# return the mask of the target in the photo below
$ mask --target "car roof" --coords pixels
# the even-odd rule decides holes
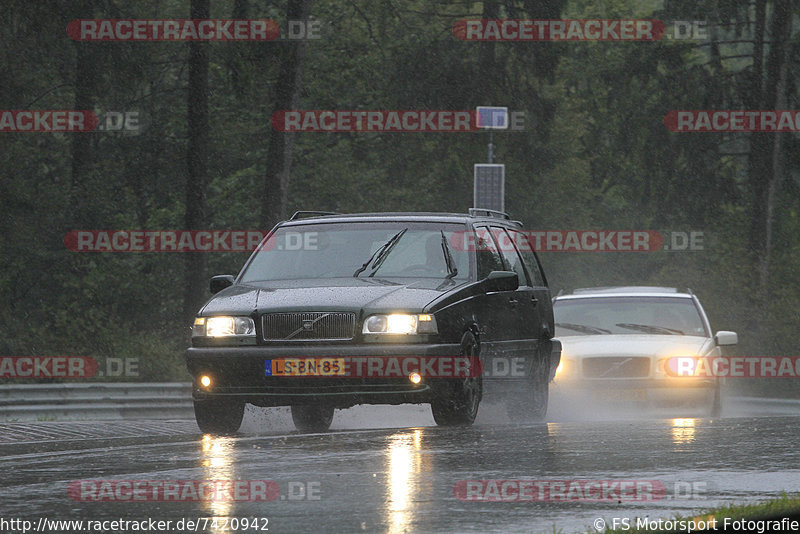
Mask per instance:
[[[283,221],[281,226],[298,225],[313,223],[352,222],[385,221],[431,222],[438,223],[456,223],[465,224],[470,222],[475,223],[503,224],[511,226],[522,226],[521,222],[496,216],[482,215],[473,215],[461,213],[435,212],[367,212],[365,213],[315,215]]]
[[[681,292],[676,288],[652,286],[609,286],[607,287],[579,288],[574,290],[569,294],[560,294],[555,298],[558,300],[563,300],[587,298],[618,297],[661,297],[684,298],[692,298],[693,295],[690,289],[685,292]]]

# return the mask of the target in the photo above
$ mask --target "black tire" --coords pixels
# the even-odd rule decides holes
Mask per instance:
[[[542,421],[546,416],[549,398],[550,352],[550,343],[542,343],[544,350],[540,347],[537,358],[532,364],[531,375],[528,383],[513,388],[513,393],[506,400],[505,406],[509,418],[514,422],[535,422]]]
[[[719,378],[715,382],[712,401],[709,409],[709,413],[710,417],[720,417],[722,409],[721,396],[721,388]]]
[[[237,400],[223,399],[207,399],[209,400],[194,401],[194,411],[197,424],[201,431],[205,433],[216,434],[231,434],[237,432],[241,425],[244,413],[245,403]]]
[[[468,426],[473,424],[477,415],[483,391],[482,375],[450,381],[449,387],[443,391],[431,404],[432,415],[438,426]],[[477,340],[472,332],[466,332],[462,338],[461,345],[461,356],[479,357],[480,348]]]
[[[320,405],[292,405],[291,412],[293,421],[297,430],[304,432],[323,432],[329,429],[333,419],[334,412],[334,408]]]

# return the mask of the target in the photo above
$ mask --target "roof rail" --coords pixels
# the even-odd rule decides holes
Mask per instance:
[[[500,218],[510,220],[510,216],[506,213],[495,210],[482,208],[469,208],[468,212],[470,216],[477,216],[481,215],[489,217]]]
[[[329,215],[336,215],[340,214],[336,212],[320,211],[296,211],[289,220],[295,220],[301,218],[318,216]]]
[[[673,287],[651,286],[598,286],[600,287],[574,288],[571,293],[574,295],[577,294],[602,293],[644,293],[653,292],[674,293],[678,293],[680,289]]]

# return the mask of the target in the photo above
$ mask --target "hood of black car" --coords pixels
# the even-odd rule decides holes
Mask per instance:
[[[414,312],[425,311],[426,305],[443,294],[464,284],[441,279],[396,279],[390,280],[371,278],[337,278],[333,279],[314,279],[267,281],[232,286],[215,295],[202,310],[202,315],[250,315],[254,310],[259,313],[294,311],[350,311],[358,313],[363,309],[367,313],[401,311]]]

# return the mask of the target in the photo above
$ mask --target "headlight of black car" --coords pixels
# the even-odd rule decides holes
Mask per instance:
[[[221,341],[226,340],[230,340],[232,344],[255,344],[255,324],[252,318],[248,317],[234,316],[215,316],[213,317],[196,317],[194,323],[192,333],[192,338],[207,338]]]
[[[373,315],[368,317],[364,322],[362,332],[364,335],[373,334],[437,334],[438,332],[436,321],[434,316],[430,314],[388,314],[384,315]]]

